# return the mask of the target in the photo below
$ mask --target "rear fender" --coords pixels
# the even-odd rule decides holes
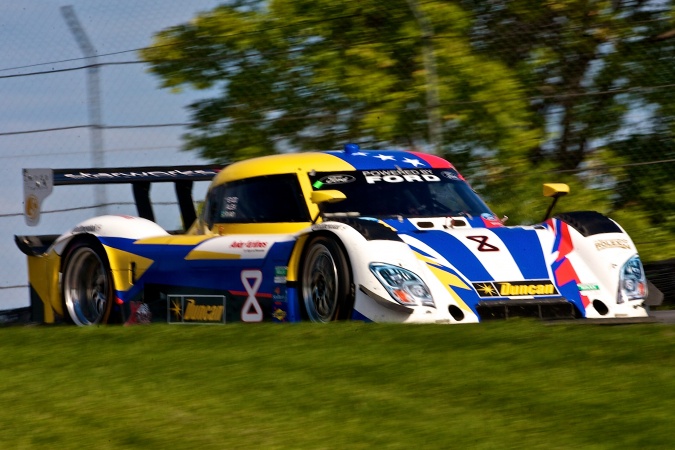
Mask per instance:
[[[157,236],[165,236],[170,234],[157,224],[149,220],[132,216],[108,215],[91,218],[79,223],[70,230],[57,238],[52,247],[57,254],[61,255],[72,239],[79,235],[88,234],[98,238],[103,237],[112,237],[134,239],[140,239]]]
[[[27,255],[29,281],[31,292],[31,304],[34,311],[33,315],[40,318],[44,323],[52,323],[59,322],[64,315],[60,283],[60,275],[63,269],[63,260],[70,244],[78,237],[91,236],[96,239],[104,237],[118,237],[134,239],[139,239],[147,237],[169,235],[166,231],[158,225],[148,220],[136,217],[110,215],[92,218],[79,223],[69,231],[57,237],[46,249],[26,244],[27,251],[23,250]],[[109,248],[104,246],[109,258],[116,286],[129,286],[132,281],[129,275],[128,262],[118,254],[112,254]],[[21,237],[25,239],[31,237]]]

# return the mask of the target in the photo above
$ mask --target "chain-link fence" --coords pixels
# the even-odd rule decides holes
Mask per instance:
[[[0,153],[3,189],[0,223],[5,236],[0,244],[6,256],[0,275],[0,309],[20,308],[28,302],[25,261],[13,242],[13,234],[56,234],[97,213],[136,214],[129,187],[106,188],[102,197],[90,188],[59,187],[44,204],[41,225],[29,229],[23,219],[21,168],[111,167],[194,164],[239,159],[272,152],[338,148],[346,142],[357,142],[366,148],[412,148],[448,156],[499,213],[509,215],[512,223],[533,223],[547,205],[539,193],[542,181],[563,181],[572,185],[573,193],[561,202],[561,209],[596,209],[618,220],[634,238],[653,278],[669,299],[674,297],[675,222],[670,219],[675,205],[675,152],[671,143],[675,117],[675,25],[671,1],[612,1],[573,0],[556,2],[441,0],[371,0],[338,2],[297,0],[219,2],[215,0],[143,2],[129,0],[116,2],[75,2],[71,10],[33,0],[3,7],[0,32],[5,43],[0,74],[0,93],[4,107],[0,113]],[[180,225],[171,193],[152,188],[158,222],[170,230]],[[153,34],[179,24],[166,31],[153,42]],[[210,11],[191,21],[200,10]],[[205,185],[194,192],[199,199]]]

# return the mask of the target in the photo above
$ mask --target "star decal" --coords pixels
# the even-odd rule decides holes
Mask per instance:
[[[182,314],[182,310],[181,306],[179,302],[174,300],[173,302],[172,300],[172,305],[171,310],[178,319],[181,319]]]
[[[424,165],[424,163],[417,159],[414,159],[407,158],[403,159],[403,162],[408,163],[414,166],[415,167],[417,167],[421,165]]]
[[[380,155],[373,156],[383,161],[388,160],[390,160],[395,161],[395,160],[394,156],[386,155],[378,154]]]
[[[497,292],[495,288],[490,284],[483,284],[479,285],[478,290],[482,292],[485,295],[489,296],[493,296],[497,294]]]

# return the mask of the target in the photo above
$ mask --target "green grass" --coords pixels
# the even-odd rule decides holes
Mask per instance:
[[[674,448],[672,429],[675,412],[675,327],[658,324],[618,326],[570,325],[514,320],[503,322],[455,326],[410,326],[354,323],[281,325],[275,324],[208,326],[161,325],[93,328],[16,326],[0,328],[0,448],[195,449],[252,448],[331,449],[411,448],[542,449]]]

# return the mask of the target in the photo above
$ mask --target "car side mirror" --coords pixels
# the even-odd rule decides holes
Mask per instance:
[[[545,221],[549,218],[551,213],[559,198],[563,196],[568,194],[570,190],[568,185],[563,183],[545,183],[543,186],[543,196],[548,197],[554,198],[551,204],[547,210],[545,215],[543,221]]]
[[[310,199],[312,203],[316,204],[319,208],[319,213],[312,219],[312,224],[316,223],[322,213],[322,205],[326,203],[334,203],[347,199],[344,193],[340,191],[336,190],[324,190],[322,191],[312,191],[310,195]]]
[[[346,199],[345,194],[340,191],[336,190],[325,190],[321,191],[312,191],[310,198],[311,202],[318,205],[324,203],[333,203],[341,201]]]
[[[563,183],[545,183],[543,186],[543,195],[547,197],[560,197],[568,194],[570,189],[568,185]]]

